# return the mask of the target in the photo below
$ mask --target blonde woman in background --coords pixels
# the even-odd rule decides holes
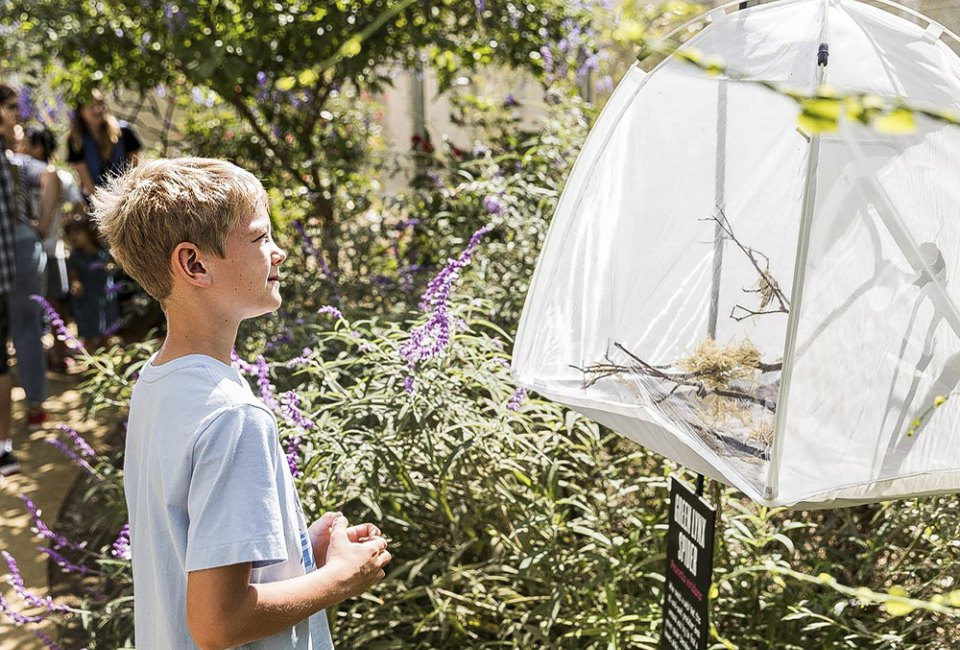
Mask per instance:
[[[135,130],[127,123],[114,117],[109,111],[99,90],[92,90],[89,101],[78,105],[72,115],[68,146],[68,160],[74,167],[80,181],[81,190],[85,196],[90,196],[111,177],[138,163],[143,144]]]

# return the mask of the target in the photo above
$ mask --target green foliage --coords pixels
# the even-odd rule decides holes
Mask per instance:
[[[288,419],[281,426],[287,437],[301,436],[304,507],[314,517],[336,507],[354,520],[377,520],[392,540],[395,559],[388,578],[366,598],[341,606],[335,619],[338,642],[349,647],[473,647],[513,638],[516,647],[540,647],[570,636],[647,637],[651,622],[600,606],[620,592],[643,594],[657,579],[617,572],[617,566],[647,567],[652,576],[658,567],[636,553],[641,539],[651,541],[662,513],[646,513],[629,528],[621,517],[636,507],[644,484],[628,484],[615,478],[637,461],[639,449],[612,459],[609,447],[613,441],[595,425],[559,406],[538,400],[523,404],[517,412],[507,409],[514,391],[509,381],[503,333],[482,318],[489,307],[481,303],[456,309],[462,325],[445,356],[419,371],[412,396],[403,389],[409,370],[397,351],[407,335],[398,325],[379,326],[375,321],[337,322],[331,330],[315,330],[313,360],[293,373],[277,364],[277,390],[296,389],[316,429],[297,430]],[[599,607],[589,613],[590,629],[583,629],[584,580],[589,583]]]

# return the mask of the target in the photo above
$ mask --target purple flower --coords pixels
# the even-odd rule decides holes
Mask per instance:
[[[68,611],[67,607],[55,603],[51,597],[40,597],[27,590],[17,564],[12,555],[5,550],[0,552],[6,561],[9,570],[10,576],[9,582],[19,596],[28,604],[33,607],[42,608],[51,612],[59,612]]]
[[[575,75],[578,81],[583,80],[589,73],[598,69],[599,65],[599,61],[597,55],[594,54],[587,57],[583,64],[578,68]]]
[[[285,331],[276,336],[274,340],[267,342],[264,349],[269,352],[273,352],[281,346],[293,340],[293,336],[290,329],[286,327]]]
[[[412,375],[405,377],[404,382],[404,390],[409,394],[413,394],[415,390],[415,380]]]
[[[194,103],[210,108],[214,105],[214,98],[213,94],[209,92],[205,93],[197,87],[193,87],[191,90],[191,97]]]
[[[319,259],[323,257],[311,236],[306,231],[303,223],[298,220],[294,220],[291,224],[301,237],[301,247],[305,255]]]
[[[171,2],[166,2],[163,9],[166,20],[166,25],[168,32],[174,33],[180,31],[186,24],[186,18],[182,8]]]
[[[451,289],[460,272],[471,260],[473,251],[481,238],[493,229],[488,225],[475,232],[465,249],[456,260],[449,260],[447,264],[429,284],[421,299],[420,308],[430,312],[427,321],[412,331],[407,341],[400,347],[399,354],[407,361],[409,370],[414,371],[420,362],[437,356],[449,345],[450,337],[451,317],[448,311],[448,300]],[[412,392],[412,383],[405,383],[406,392]]]
[[[110,337],[118,333],[126,324],[126,320],[122,318],[119,318],[104,329],[103,336]]]
[[[316,427],[315,423],[305,416],[300,408],[300,396],[294,391],[288,391],[281,396],[283,404],[283,412],[286,420],[300,431],[305,431]],[[291,473],[295,478],[303,475],[299,467],[300,448],[303,440],[298,432],[289,439],[286,450],[286,457]]]
[[[408,228],[414,228],[420,224],[422,220],[414,218],[401,221],[393,228],[399,233]]]
[[[295,367],[310,364],[312,357],[312,350],[308,347],[303,348],[301,356],[292,358],[285,363],[286,367]]]
[[[281,395],[283,403],[283,412],[287,421],[294,426],[305,431],[316,427],[315,423],[305,416],[300,408],[300,396],[294,391],[287,391]]]
[[[326,305],[318,309],[318,314],[325,314],[329,315],[335,319],[343,319],[342,313],[339,309],[335,307],[330,305]]]
[[[18,94],[18,106],[21,120],[25,122],[36,116],[37,110],[30,91],[27,87],[21,87]]]
[[[45,619],[42,615],[29,616],[21,614],[12,608],[8,601],[0,593],[0,611],[3,611],[11,620],[16,626],[21,627],[29,624],[33,624],[41,622]]]
[[[67,434],[72,443],[83,456],[92,457],[96,455],[94,450],[78,432],[71,428],[65,425],[59,425],[55,428]]]
[[[155,88],[155,92],[157,96],[162,99],[166,96],[166,87],[162,84],[158,84]]]
[[[31,632],[44,646],[50,650],[61,650],[63,649],[52,641],[52,640],[39,630],[33,629]]]
[[[517,388],[507,404],[507,409],[510,411],[517,411],[522,403],[526,396],[526,389],[522,388]]]
[[[505,98],[503,104],[504,108],[511,108],[519,106],[519,102],[512,93],[508,93]]]
[[[269,368],[262,354],[258,356],[255,362],[257,377],[257,383],[261,399],[270,409],[274,411],[278,410],[279,405],[273,395],[269,377]]]
[[[301,248],[305,256],[316,260],[325,278],[333,288],[335,301],[339,302],[339,292],[336,275],[330,267],[323,252],[319,249],[314,240],[306,231],[303,223],[298,220],[296,220],[291,223],[301,238]]]
[[[289,440],[285,455],[292,477],[299,478],[303,476],[303,472],[299,467],[299,459],[302,440],[301,436],[295,435]]]
[[[608,94],[613,91],[614,85],[613,79],[611,75],[605,75],[599,79],[595,85],[596,92]]]
[[[482,14],[486,9],[486,0],[474,0],[475,7],[478,15],[482,15]]]
[[[84,354],[88,354],[85,348],[75,336],[70,331],[58,313],[50,304],[46,299],[38,295],[31,295],[29,298],[40,305],[44,312],[48,323],[55,332],[58,338],[64,341],[66,345],[69,349],[81,351]]]
[[[131,560],[130,540],[129,523],[126,523],[121,529],[111,548],[111,555],[115,558],[123,560]]]
[[[540,53],[544,63],[544,68],[546,72],[553,72],[554,61],[552,53],[547,46],[542,46],[540,49]]]
[[[55,549],[68,548],[75,550],[83,550],[83,544],[79,545],[70,541],[65,537],[54,532],[43,522],[40,510],[30,498],[20,493],[19,497],[24,503],[31,516],[33,528],[40,537],[51,541]]]
[[[47,547],[37,546],[37,551],[47,555],[53,561],[64,571],[72,573],[77,573],[83,575],[87,575],[94,572],[87,567],[82,565],[78,565],[72,562],[56,551]]]
[[[102,479],[93,467],[76,453],[68,446],[60,440],[51,436],[44,441],[56,448],[69,458],[73,463],[101,481]]]
[[[492,215],[497,215],[504,211],[504,206],[498,198],[492,195],[488,195],[484,197],[482,204],[485,210]]]
[[[404,266],[399,269],[400,279],[400,288],[405,292],[412,292],[415,279],[415,275],[426,268],[424,265],[412,264],[410,265]]]
[[[240,358],[235,348],[231,350],[231,358],[232,366],[241,372],[248,374],[253,374],[256,370],[256,366],[247,362]]]

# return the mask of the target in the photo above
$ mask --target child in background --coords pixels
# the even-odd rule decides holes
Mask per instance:
[[[73,317],[77,325],[78,334],[86,348],[92,351],[102,346],[108,329],[114,324],[118,317],[116,294],[113,290],[113,262],[99,240],[93,223],[86,217],[78,217],[67,222],[64,229],[71,249],[67,264],[70,287],[70,300]]]
[[[47,256],[47,283],[46,298],[53,308],[64,318],[68,318],[69,286],[66,264],[66,252],[62,236],[61,223],[65,209],[76,215],[82,215],[85,205],[79,186],[74,180],[71,173],[63,169],[56,169],[61,186],[60,198],[62,205],[56,212],[47,234],[42,243]],[[18,144],[19,152],[44,163],[52,163],[54,153],[57,148],[57,140],[55,135],[48,127],[35,127],[26,129],[24,137]],[[63,372],[67,369],[66,360],[70,354],[64,341],[55,336],[53,345],[48,351],[48,367],[53,370]],[[34,204],[34,214],[40,214],[41,206],[40,192],[36,190],[31,198]]]

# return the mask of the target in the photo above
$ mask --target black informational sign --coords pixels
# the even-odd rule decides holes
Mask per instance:
[[[708,644],[709,624],[709,595],[711,584],[716,511],[681,481],[672,476],[670,509],[667,536],[667,554],[665,592],[661,646],[662,650],[705,650]]]

